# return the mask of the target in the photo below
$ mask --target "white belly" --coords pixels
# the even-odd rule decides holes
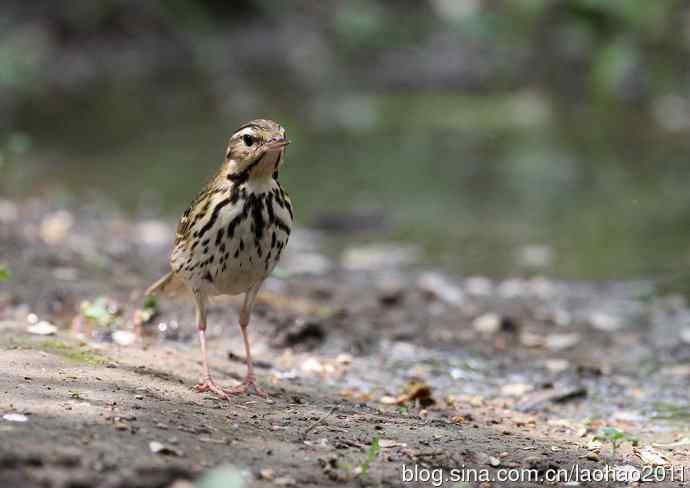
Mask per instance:
[[[218,263],[210,268],[213,279],[213,289],[210,294],[228,294],[232,295],[242,293],[263,279],[271,273],[278,260],[278,242],[287,243],[287,235],[267,225],[260,239],[256,240],[256,233],[252,229],[253,219],[249,218],[236,229],[236,238],[226,241],[227,251],[217,259]],[[271,248],[272,236],[275,232],[276,238],[276,244]]]
[[[203,237],[197,246],[184,252],[186,261],[191,259],[192,264],[184,268],[180,273],[189,286],[211,296],[224,294],[233,295],[245,292],[271,273],[288,241],[292,219],[287,207],[276,198],[277,182],[275,186],[253,189],[248,186],[246,197],[232,205],[228,204],[221,209],[213,225],[207,229]]]

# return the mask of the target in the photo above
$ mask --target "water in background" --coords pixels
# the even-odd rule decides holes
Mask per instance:
[[[20,155],[5,160],[3,191],[16,195],[46,192],[53,197],[111,200],[138,215],[178,215],[222,161],[226,138],[243,120],[257,116],[276,118],[287,128],[291,143],[281,179],[292,195],[301,225],[339,226],[354,240],[393,239],[420,245],[428,261],[449,266],[459,273],[499,275],[532,272],[571,278],[666,278],[687,265],[690,238],[689,143],[634,120],[629,113],[584,113],[577,125],[560,118],[545,98],[532,91],[498,97],[460,96],[449,94],[353,94],[335,99],[305,101],[281,96],[277,87],[230,115],[186,84],[156,95],[139,89],[106,99],[96,93],[73,100],[67,111],[43,110],[40,119],[25,121],[27,129],[15,133],[8,143],[23,147]]]
[[[0,193],[10,197],[45,194],[56,201],[113,202],[137,216],[176,218],[222,161],[227,136],[243,121],[257,117],[274,118],[286,127],[291,141],[281,179],[293,198],[299,223],[328,230],[339,243],[393,240],[420,246],[425,260],[461,274],[515,275],[536,273],[567,278],[658,280],[673,287],[684,286],[690,238],[690,99],[687,95],[687,53],[690,48],[690,10],[681,2],[542,2],[405,2],[405,9],[388,2],[317,3],[244,2],[244,9],[223,8],[205,1],[165,2],[142,9],[140,2],[93,2],[97,7],[27,9],[23,2],[9,2],[0,65],[0,105],[13,115],[0,119]]]

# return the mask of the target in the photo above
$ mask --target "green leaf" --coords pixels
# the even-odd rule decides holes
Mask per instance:
[[[8,280],[11,276],[11,274],[7,267],[3,265],[0,265],[0,282]]]
[[[379,437],[375,436],[372,441],[372,443],[368,451],[368,455],[367,458],[368,462],[373,462],[378,456],[380,452],[380,444]]]
[[[145,299],[143,306],[143,308],[147,309],[151,309],[153,311],[157,312],[159,308],[158,299],[154,296],[149,295]]]
[[[370,465],[378,456],[380,452],[380,444],[378,435],[374,437],[370,446],[367,453],[367,460],[360,466],[362,474],[367,475]]]
[[[611,427],[606,427],[601,429],[593,439],[593,440],[601,442],[610,442],[614,451],[620,447],[625,441],[630,442],[634,447],[640,442],[637,438],[618,429]]]
[[[92,302],[86,302],[83,307],[83,313],[84,317],[95,322],[101,326],[108,326],[115,320],[115,316],[109,308],[109,301],[104,297],[100,297]]]

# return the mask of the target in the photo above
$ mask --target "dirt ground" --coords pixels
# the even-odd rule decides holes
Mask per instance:
[[[403,469],[449,476],[454,468],[471,477],[467,483],[445,480],[443,486],[542,486],[542,481],[473,481],[469,469],[483,470],[494,480],[506,469],[531,469],[529,476],[545,476],[552,470],[618,469],[617,473],[666,473],[656,486],[685,486],[680,474],[690,477],[689,387],[690,381],[690,346],[685,341],[690,315],[683,297],[658,295],[649,283],[565,283],[542,278],[495,280],[479,277],[455,278],[406,262],[406,253],[389,246],[361,246],[335,256],[321,251],[319,235],[298,231],[284,265],[266,285],[250,326],[259,383],[270,397],[240,396],[224,401],[191,390],[201,371],[191,302],[181,299],[161,300],[159,306],[143,307],[142,291],[163,269],[173,223],[152,221],[133,222],[103,210],[61,210],[37,201],[0,206],[0,260],[12,274],[0,287],[0,486],[95,487],[241,486],[230,478],[239,472],[246,486],[441,486],[437,478],[407,482]],[[236,384],[244,372],[241,338],[236,322],[237,298],[223,298],[213,303],[209,314],[210,358],[215,379],[226,385]],[[639,483],[588,481],[582,478],[563,486],[635,486]]]

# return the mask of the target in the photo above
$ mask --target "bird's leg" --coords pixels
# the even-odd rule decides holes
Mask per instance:
[[[200,392],[205,392],[209,391],[217,395],[223,399],[229,399],[228,394],[220,387],[215,383],[211,377],[208,362],[206,331],[207,325],[206,321],[205,298],[196,291],[194,294],[196,309],[197,326],[201,348],[202,356],[202,362],[203,374],[201,382],[194,386],[195,391]]]
[[[249,338],[248,333],[248,328],[254,303],[260,287],[262,283],[258,283],[246,293],[244,302],[240,312],[239,323],[243,338],[247,368],[247,372],[243,383],[229,392],[235,394],[245,393],[252,388],[258,396],[267,397],[266,393],[256,385],[256,379],[254,371]]]

